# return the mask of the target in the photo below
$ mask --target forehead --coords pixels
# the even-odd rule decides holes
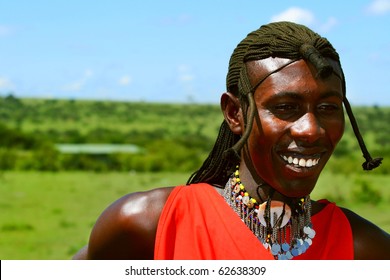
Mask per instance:
[[[250,61],[246,63],[247,71],[249,80],[252,86],[253,86],[266,77],[270,73],[287,65],[286,67],[290,67],[288,64],[292,64],[293,65],[299,62],[307,64],[303,59],[294,62],[294,60],[286,58],[272,57],[267,58],[259,60]],[[343,76],[341,69],[338,63],[331,59],[327,59],[333,68],[334,74],[339,76],[340,80]],[[316,71],[313,66],[309,65],[309,66],[314,74],[314,76]]]
[[[246,63],[249,82],[253,87],[259,83],[259,81],[264,80],[256,89],[256,91],[263,90],[267,88],[276,93],[279,91],[306,92],[317,92],[321,91],[337,93],[341,97],[343,96],[342,81],[342,72],[340,67],[336,61],[328,59],[333,68],[333,72],[329,77],[321,78],[317,75],[317,71],[314,66],[302,59],[296,61],[284,58],[268,58],[260,60],[252,61]]]

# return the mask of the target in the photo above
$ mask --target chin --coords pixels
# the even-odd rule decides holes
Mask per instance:
[[[310,180],[299,180],[286,182],[283,186],[279,186],[279,188],[275,190],[287,197],[297,198],[306,196],[311,194],[316,184],[318,177],[317,178]]]

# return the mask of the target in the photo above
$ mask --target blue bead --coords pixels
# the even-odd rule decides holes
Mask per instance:
[[[293,258],[293,256],[289,250],[287,253],[286,251],[286,258],[289,260]]]
[[[281,248],[281,246],[279,244],[275,243],[274,245],[273,243],[271,250],[276,251],[274,252],[279,252]]]
[[[299,251],[298,250],[294,248],[294,249],[291,250],[291,254],[294,256],[298,256],[299,255]]]
[[[283,243],[281,247],[282,247],[282,250],[286,252],[290,249],[290,245],[287,243]]]

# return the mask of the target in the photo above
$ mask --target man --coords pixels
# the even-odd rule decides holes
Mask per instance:
[[[227,92],[221,96],[221,107],[225,118],[213,149],[201,168],[191,176],[186,186],[155,189],[147,192],[130,194],[118,200],[104,211],[92,231],[89,244],[76,255],[76,259],[88,258],[93,259],[390,259],[390,235],[351,211],[340,208],[326,200],[312,201],[310,195],[321,172],[343,134],[344,128],[343,104],[347,111],[366,160],[362,167],[368,170],[378,166],[382,160],[371,158],[359,133],[346,96],[345,81],[338,54],[328,41],[304,26],[288,22],[280,22],[266,25],[251,33],[236,47],[230,60],[227,78]]]

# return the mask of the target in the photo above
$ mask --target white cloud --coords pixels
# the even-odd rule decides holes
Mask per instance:
[[[370,13],[376,15],[380,15],[390,12],[390,0],[375,0],[368,6],[367,11]]]
[[[84,73],[84,77],[87,78],[89,78],[93,76],[93,74],[92,70],[88,69],[86,69]]]
[[[315,20],[315,18],[312,12],[308,10],[296,7],[292,7],[288,9],[280,13],[281,14],[274,15],[271,19],[272,22],[279,21],[289,21],[293,22],[307,25],[312,24]]]
[[[195,76],[191,73],[191,69],[188,65],[182,64],[183,65],[179,65],[178,70],[178,77],[179,81],[184,82],[190,82],[194,80],[195,78]]]
[[[118,81],[119,85],[123,86],[127,86],[127,85],[131,84],[132,80],[131,76],[127,75],[125,75],[121,77]]]
[[[64,86],[62,89],[65,91],[80,91],[84,85],[84,82],[82,81],[76,81],[74,82],[73,82]]]
[[[310,27],[322,33],[328,32],[339,23],[335,17],[330,17],[325,23],[321,23],[317,21],[315,16],[310,10],[304,9],[297,7],[291,7],[286,10],[278,14],[273,16],[271,19],[272,22],[281,21],[289,21],[305,25]]]
[[[196,77],[193,73],[190,65],[184,64],[180,64],[177,69],[178,71],[177,78],[179,83],[180,91],[181,98],[186,97],[189,102],[194,102],[196,93],[193,82],[196,78]]]
[[[194,80],[194,75],[190,74],[188,74],[182,73],[181,75],[180,73],[179,80],[183,82],[188,82]]]
[[[11,28],[7,26],[3,25],[0,25],[0,36],[5,36],[10,34],[11,32]]]
[[[4,77],[0,77],[0,89],[4,89],[9,90],[14,88],[14,85],[13,84],[8,78]]]
[[[93,72],[89,69],[86,69],[84,73],[82,78],[76,81],[70,83],[62,87],[64,88],[61,88],[65,91],[79,91],[85,86],[89,79],[93,76]]]

